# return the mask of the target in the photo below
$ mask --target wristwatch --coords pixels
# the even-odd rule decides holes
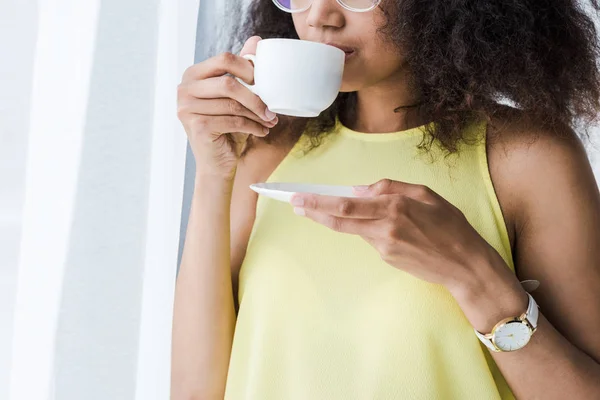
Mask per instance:
[[[504,319],[494,326],[491,333],[483,334],[475,330],[475,333],[482,343],[489,349],[494,352],[511,352],[523,348],[530,340],[537,327],[539,313],[537,304],[531,295],[527,293],[529,300],[527,311],[518,317],[513,317]]]

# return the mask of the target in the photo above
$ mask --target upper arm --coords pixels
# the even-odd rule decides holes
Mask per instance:
[[[259,152],[253,152],[238,163],[233,187],[230,211],[230,258],[233,288],[235,297],[237,300],[237,284],[240,267],[243,261],[255,217],[255,212],[258,194],[249,188],[250,184],[255,183],[259,181],[259,173],[256,163],[258,161],[256,155]]]
[[[542,283],[534,294],[541,310],[548,320],[573,344],[600,363],[600,341],[597,336],[600,331],[600,194],[585,150],[581,142],[572,130],[564,129],[562,137],[552,133],[542,133],[531,136],[524,132],[515,135],[516,139],[507,141],[502,180],[510,181],[514,207],[516,240],[514,252],[515,264],[519,279],[537,279]]]

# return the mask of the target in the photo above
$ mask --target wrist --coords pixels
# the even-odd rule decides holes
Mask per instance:
[[[235,175],[237,171],[237,166],[233,167],[230,169],[221,169],[203,165],[197,166],[195,175],[196,181],[200,180],[207,181],[212,181],[219,182],[225,184],[233,183],[235,179]]]
[[[234,180],[235,173],[232,178],[230,176],[218,174],[213,174],[205,172],[201,172],[197,171],[195,176],[194,187],[194,192],[209,193],[231,194],[233,190]]]
[[[463,311],[465,315],[473,327],[480,332],[489,332],[500,321],[505,318],[518,316],[526,311],[528,304],[528,297],[526,292],[522,287],[517,278],[498,253],[494,251],[487,257],[481,260],[475,271],[469,279],[454,285],[449,290]]]

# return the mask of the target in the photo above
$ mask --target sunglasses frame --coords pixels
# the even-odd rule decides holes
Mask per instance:
[[[343,8],[353,12],[368,12],[374,9],[380,4],[382,0],[377,0],[372,6],[367,9],[357,9],[350,7],[343,3],[343,0],[336,0]],[[290,13],[298,13],[303,12],[307,10],[311,7],[313,0],[311,0],[307,7],[297,10],[291,10],[287,9],[278,2],[278,0],[272,0],[273,3],[280,9],[285,12]]]

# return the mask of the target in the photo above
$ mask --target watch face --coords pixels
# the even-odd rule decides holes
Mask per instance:
[[[501,326],[496,329],[493,340],[494,344],[502,351],[511,351],[519,349],[525,346],[530,340],[532,332],[528,325],[522,322],[514,321]]]

